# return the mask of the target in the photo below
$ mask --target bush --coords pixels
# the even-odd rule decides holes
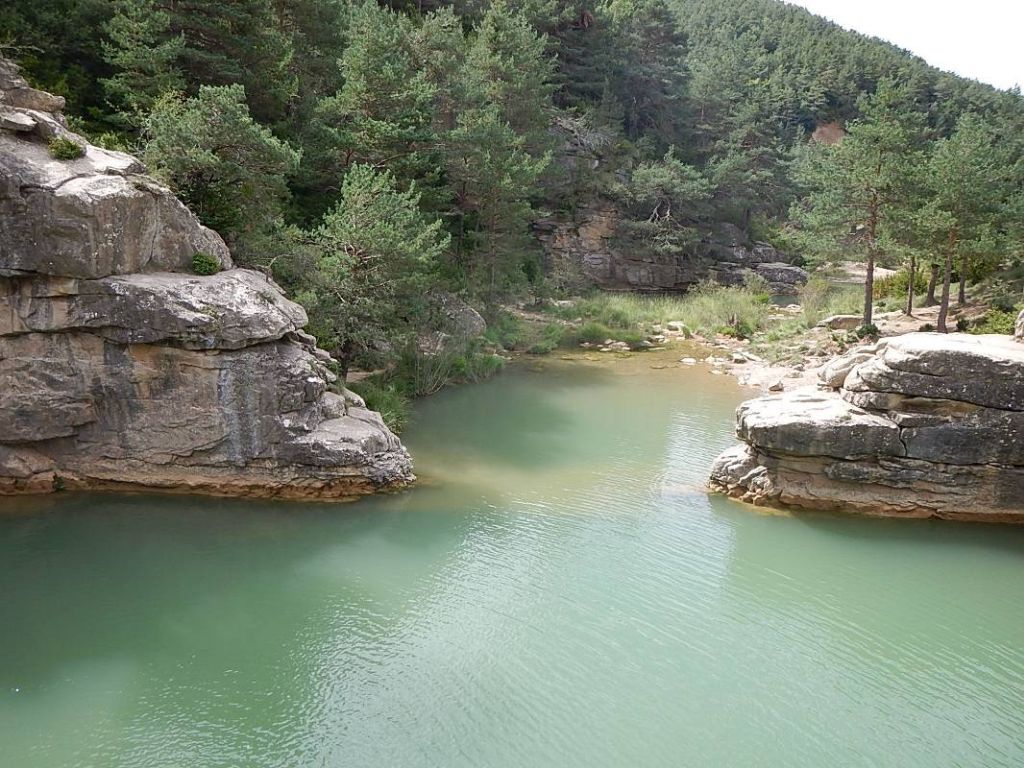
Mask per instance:
[[[207,276],[215,274],[220,271],[220,264],[217,258],[204,252],[197,252],[192,259],[192,269],[195,275]]]
[[[679,318],[689,328],[706,336],[716,332],[745,339],[764,326],[769,310],[769,304],[762,300],[762,294],[745,288],[725,287],[708,282],[697,287],[686,299]]]
[[[909,283],[909,272],[905,269],[901,269],[891,275],[875,279],[873,286],[873,296],[876,300],[888,297],[906,297]],[[915,295],[919,296],[925,294],[927,290],[927,278],[923,272],[917,271],[915,275]]]
[[[564,326],[552,322],[544,327],[539,338],[528,348],[527,353],[535,355],[543,355],[548,354],[558,347],[562,342],[566,334]]]
[[[50,140],[48,145],[51,156],[58,160],[67,161],[80,158],[85,155],[85,147],[77,141],[61,136],[55,136]]]
[[[613,337],[613,331],[602,323],[595,321],[590,321],[581,326],[575,334],[576,340],[580,343],[584,343],[599,344]]]
[[[404,349],[400,355],[392,378],[397,388],[410,397],[420,397],[435,393],[450,383],[477,382],[491,377],[503,368],[506,359],[501,356],[479,351],[472,344],[462,349],[448,349],[432,355],[423,355],[411,346]]]
[[[996,307],[988,311],[984,317],[968,330],[973,334],[994,334],[1013,335],[1015,322],[1019,311],[1015,307],[1008,310]]]
[[[487,327],[483,338],[495,345],[507,350],[514,350],[521,339],[523,329],[521,321],[514,314],[502,311],[487,319]]]
[[[873,338],[877,338],[879,335],[879,330],[877,326],[873,324],[865,324],[858,327],[854,333],[858,339]]]

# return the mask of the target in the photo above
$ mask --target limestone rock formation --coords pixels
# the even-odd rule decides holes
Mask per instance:
[[[710,486],[731,496],[760,505],[853,512],[874,515],[1024,522],[1024,347],[1009,337],[912,333],[852,351],[820,370],[821,387],[755,399],[741,405],[737,412],[737,434],[743,442],[720,456],[711,469]]]
[[[571,290],[594,284],[605,289],[660,292],[685,290],[708,278],[724,285],[742,285],[749,274],[755,274],[765,279],[773,293],[794,294],[808,279],[807,271],[786,262],[786,256],[767,243],[748,243],[737,227],[720,224],[714,231],[706,233],[693,254],[659,254],[649,249],[628,247],[616,239],[622,224],[622,214],[613,201],[594,200],[580,205],[573,213],[547,217],[534,222],[533,230],[545,253],[547,270],[557,283]]]
[[[809,275],[803,268],[788,263],[785,255],[769,244],[761,242],[749,243],[740,229],[732,224],[720,224],[703,239],[701,248],[709,267],[710,275],[715,281],[725,285],[742,285],[749,274],[755,274],[767,282],[773,294],[796,294],[799,288],[808,281]]]
[[[59,111],[64,101],[29,87],[10,63],[0,58],[0,493],[48,492],[61,488],[145,488],[278,498],[346,498],[412,481],[410,456],[378,416],[351,392],[330,392],[329,358],[303,330],[307,315],[262,273],[234,268],[226,245],[130,156],[97,148],[69,132]],[[52,158],[46,142],[56,135],[81,144],[84,156],[64,162]],[[207,277],[189,274],[193,256],[199,251],[215,258],[224,271]]]

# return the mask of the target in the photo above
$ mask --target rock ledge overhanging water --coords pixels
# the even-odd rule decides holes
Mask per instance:
[[[68,131],[60,112],[64,100],[29,88],[12,64],[0,58],[0,493],[42,493],[61,488],[143,488],[276,498],[347,498],[413,481],[410,455],[379,417],[352,392],[330,393],[329,357],[302,328],[308,322],[304,310],[286,298],[275,282],[258,272],[234,268],[226,245],[164,187],[145,175],[143,165],[128,155],[96,148]],[[51,158],[46,142],[55,135],[72,139],[85,147],[82,158],[62,162]],[[190,274],[192,258],[199,251],[216,258],[223,271],[209,277]]]
[[[743,442],[722,454],[711,467],[710,488],[753,504],[789,508],[851,512],[879,516],[922,517],[1024,523],[1024,344],[1010,337],[911,333],[854,350],[832,361],[820,371],[821,386],[747,401],[737,409],[737,435]]]

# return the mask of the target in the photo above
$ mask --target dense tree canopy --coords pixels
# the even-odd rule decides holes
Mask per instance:
[[[307,300],[328,329],[339,322],[324,301],[326,280],[344,281],[347,306],[361,306],[353,293],[378,285],[326,245],[358,190],[375,189],[396,210],[368,209],[411,238],[410,221],[432,233],[428,259],[416,262],[383,242],[379,258],[396,260],[386,282],[402,293],[396,274],[408,269],[428,282],[494,304],[542,280],[530,223],[551,208],[572,215],[573,207],[600,196],[622,207],[630,248],[690,257],[704,232],[727,221],[751,239],[796,233],[806,256],[845,249],[870,262],[951,263],[951,269],[977,277],[1019,253],[1024,178],[1024,102],[1018,92],[1006,92],[935,70],[921,60],[882,41],[847,32],[801,9],[771,0],[607,0],[584,6],[563,0],[241,0],[229,3],[193,0],[11,0],[0,7],[0,44],[39,86],[65,95],[74,126],[103,142],[132,149],[230,241],[240,261],[268,264]],[[809,144],[808,135],[826,123],[849,133],[839,145]],[[413,318],[388,311],[389,329],[368,320],[383,336],[406,333]],[[961,172],[985,193],[970,196],[939,180]],[[371,341],[331,330],[351,352]],[[955,254],[940,241],[957,218]]]

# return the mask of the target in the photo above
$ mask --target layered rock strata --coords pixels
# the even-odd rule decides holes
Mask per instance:
[[[1024,345],[1009,337],[911,333],[853,351],[829,363],[819,374],[822,386],[748,401],[737,410],[737,436],[744,442],[721,455],[711,468],[710,487],[734,497],[759,505],[892,516],[1011,522],[1024,522]]]
[[[306,313],[261,273],[234,268],[226,244],[128,155],[96,148],[68,131],[59,111],[63,101],[28,87],[10,63],[0,59],[0,493],[48,492],[62,488],[141,488],[278,498],[347,498],[412,481],[409,454],[378,416],[351,392],[330,392],[329,356],[303,330]],[[62,162],[51,157],[47,142],[60,136],[83,146],[81,158]],[[196,253],[214,257],[223,271],[207,277],[189,273]]]
[[[767,243],[748,243],[736,227],[721,225],[713,232],[707,232],[691,253],[672,254],[658,253],[648,248],[630,247],[620,239],[623,216],[614,203],[606,200],[596,200],[580,205],[571,215],[563,214],[538,220],[533,223],[533,230],[545,253],[547,273],[558,283],[573,290],[592,284],[605,289],[656,292],[684,291],[705,280],[712,280],[723,285],[742,285],[752,274],[764,279],[774,294],[795,294],[808,279],[808,273],[800,267],[787,263],[785,255]]]

